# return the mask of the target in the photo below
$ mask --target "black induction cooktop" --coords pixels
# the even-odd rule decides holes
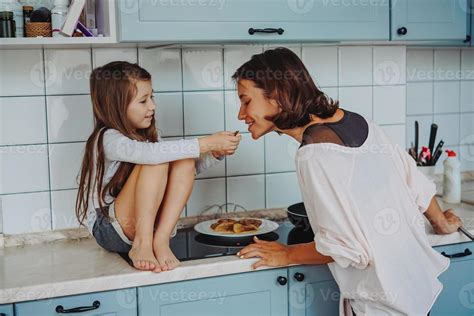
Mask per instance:
[[[235,255],[241,249],[252,242],[252,236],[239,238],[231,237],[218,237],[201,234],[196,232],[193,228],[179,230],[176,236],[170,240],[170,247],[177,258],[181,261],[191,260],[231,255]],[[286,245],[310,242],[314,240],[314,234],[310,228],[299,228],[294,226],[288,219],[284,221],[278,222],[279,228],[273,232],[257,235],[259,239],[270,241],[277,241]],[[127,253],[119,253],[130,265],[133,265]]]

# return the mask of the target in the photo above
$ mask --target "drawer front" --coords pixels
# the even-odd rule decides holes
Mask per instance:
[[[474,242],[463,242],[465,243],[451,244],[453,245],[438,246],[434,247],[435,250],[442,254],[446,256],[454,256],[451,258],[451,262],[466,261],[474,261]]]
[[[13,309],[13,305],[9,304],[7,305],[0,305],[0,316],[14,316]]]
[[[194,280],[151,286],[142,287],[138,288],[139,306],[139,315],[146,316],[173,316],[178,315],[209,316],[220,315],[275,316],[286,316],[288,311],[287,282],[287,268],[283,269],[274,269],[256,272],[236,274],[232,275]]]
[[[92,316],[106,315],[115,316],[137,316],[136,288],[128,289],[93,293],[57,298],[27,302],[15,304],[15,316],[29,316],[33,315],[38,316],[60,315],[64,313],[71,315]]]
[[[181,41],[197,42],[202,41],[234,41],[238,40],[255,41],[322,40],[389,40],[389,0],[378,0],[368,1],[363,4],[349,2],[343,3],[324,0],[305,1],[297,0],[226,0],[204,1],[208,5],[190,4],[195,1],[176,2],[144,0],[139,1],[119,0],[118,4],[119,32],[121,41],[170,41],[174,42]],[[249,35],[249,28],[259,29],[272,28],[285,30],[282,34],[275,33],[269,34],[257,32]]]

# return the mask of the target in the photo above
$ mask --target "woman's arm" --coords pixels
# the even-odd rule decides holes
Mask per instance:
[[[443,212],[437,201],[435,197],[433,197],[429,205],[424,214],[432,226],[436,234],[449,234],[457,231],[462,224],[462,222],[460,218],[454,214],[452,209],[448,209],[447,211]]]
[[[237,254],[241,259],[258,257],[262,258],[251,266],[254,270],[260,266],[272,266],[276,267],[281,266],[286,266],[292,264],[326,264],[334,261],[332,258],[321,254],[316,250],[314,241],[309,243],[291,245],[287,246],[274,241],[270,242],[261,240],[254,236],[255,243],[248,245],[239,252]]]

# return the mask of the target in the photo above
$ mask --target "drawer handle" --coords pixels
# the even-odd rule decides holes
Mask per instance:
[[[254,35],[256,33],[265,33],[269,34],[272,33],[276,33],[280,35],[281,35],[284,33],[284,29],[280,28],[270,28],[258,29],[250,28],[249,27],[248,32],[250,35]]]
[[[98,309],[100,306],[100,301],[97,301],[97,300],[92,303],[92,306],[74,307],[76,308],[67,309],[63,309],[65,308],[61,305],[58,305],[55,310],[56,310],[57,313],[78,313],[93,310]]]
[[[452,254],[447,254],[444,252],[440,253],[444,256],[448,258],[457,258],[464,257],[472,255],[472,253],[467,247],[463,252]]]
[[[6,314],[2,313],[0,313],[0,316],[6,316]]]
[[[398,29],[397,30],[397,34],[400,35],[406,35],[407,33],[407,29],[406,27],[402,27]]]
[[[299,282],[302,282],[305,278],[304,274],[303,274],[299,272],[298,272],[294,274],[294,278]]]

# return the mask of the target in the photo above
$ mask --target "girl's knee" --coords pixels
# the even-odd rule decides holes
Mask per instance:
[[[170,167],[173,169],[179,169],[180,171],[194,173],[196,170],[195,160],[193,159],[182,159],[184,160],[180,160],[174,161],[170,163],[171,165]]]

